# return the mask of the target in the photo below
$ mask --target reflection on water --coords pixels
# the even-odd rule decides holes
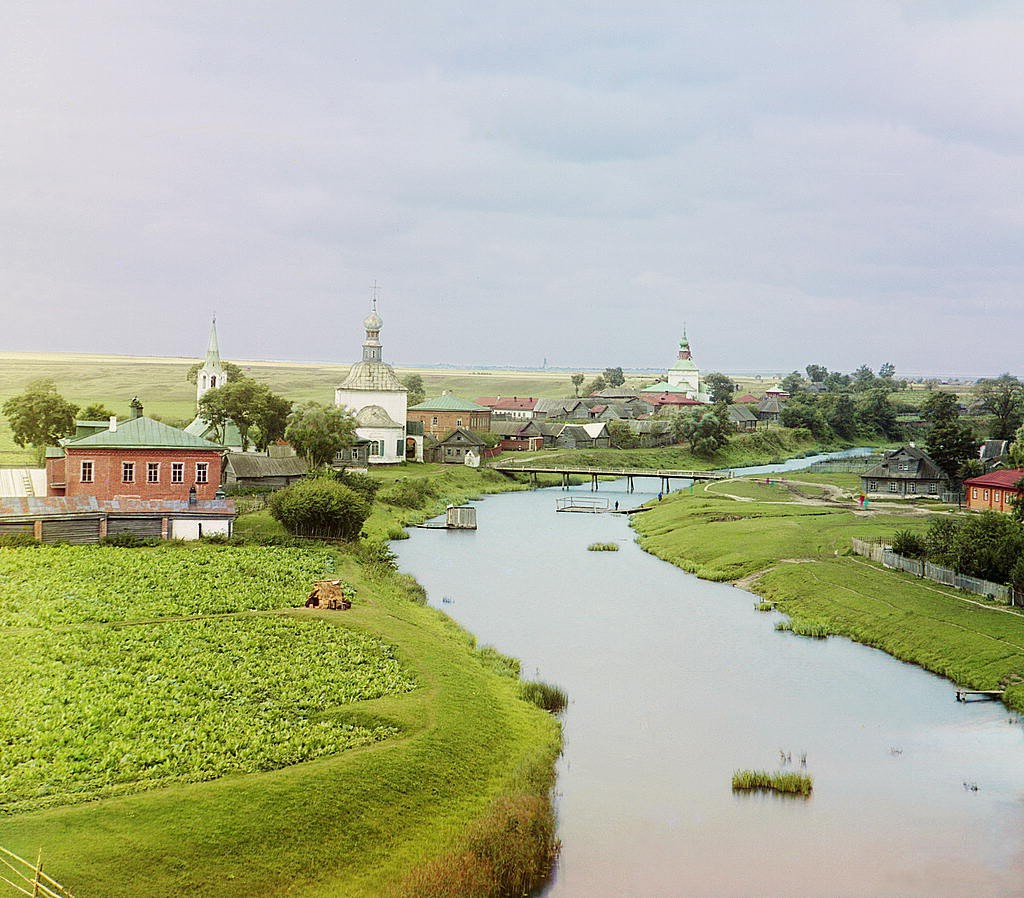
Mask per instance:
[[[775,616],[754,612],[752,595],[730,586],[701,581],[639,550],[623,516],[555,514],[556,489],[491,497],[480,503],[478,532],[412,531],[412,539],[394,545],[402,568],[422,581],[433,603],[460,621],[481,640],[522,659],[524,676],[546,679],[567,689],[571,703],[564,717],[565,747],[557,785],[562,857],[546,898],[622,896],[1024,895],[1024,726],[998,703],[955,703],[951,683],[844,639],[809,640],[773,631]],[[808,802],[731,793],[730,776],[735,768],[779,768],[781,750],[796,770],[803,752],[816,789]],[[650,497],[602,483],[600,493],[629,507]],[[594,541],[619,541],[620,552],[587,552]]]

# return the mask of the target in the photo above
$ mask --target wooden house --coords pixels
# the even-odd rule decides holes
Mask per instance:
[[[1016,503],[1024,497],[1024,489],[1017,485],[1024,477],[1024,469],[1004,469],[993,471],[975,478],[970,478],[964,481],[967,507],[972,510],[992,510],[1007,513],[1013,512]]]
[[[305,459],[299,456],[281,457],[269,457],[261,454],[227,452],[224,457],[222,468],[222,483],[226,486],[256,486],[276,489],[287,486],[305,476],[308,471],[308,464]]]
[[[471,451],[478,457],[482,455],[483,451],[486,447],[486,442],[476,434],[464,428],[457,428],[438,443],[441,462],[445,464],[465,464],[467,453]]]
[[[880,462],[861,474],[862,491],[867,494],[883,494],[904,496],[923,495],[935,495],[946,488],[948,477],[924,451],[913,446],[907,446],[888,452]]]

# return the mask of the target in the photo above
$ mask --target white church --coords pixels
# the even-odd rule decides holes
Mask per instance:
[[[356,436],[369,442],[369,464],[396,464],[406,460],[406,431],[407,389],[399,380],[392,367],[382,360],[382,348],[379,337],[384,322],[377,311],[377,301],[374,295],[371,314],[363,322],[366,333],[362,360],[353,365],[348,375],[336,389],[335,406],[346,408],[354,414],[357,421]]]

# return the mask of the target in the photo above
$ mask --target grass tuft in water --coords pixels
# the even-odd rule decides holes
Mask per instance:
[[[557,714],[564,710],[568,703],[566,693],[561,688],[542,681],[527,681],[520,684],[520,694],[523,699],[532,703],[544,710]]]
[[[737,791],[771,791],[787,794],[807,796],[811,793],[813,786],[813,780],[811,776],[804,774],[792,772],[784,773],[772,773],[767,771],[745,770],[737,770],[732,777],[732,790]]]
[[[588,551],[619,551],[619,545],[616,543],[604,542],[606,543],[596,542],[598,543],[593,543],[588,546]]]
[[[799,636],[824,639],[828,637],[832,631],[827,623],[819,620],[811,620],[796,619],[776,622],[775,629],[779,631],[789,631]]]

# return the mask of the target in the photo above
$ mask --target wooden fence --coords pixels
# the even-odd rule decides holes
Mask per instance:
[[[907,558],[892,551],[890,547],[880,543],[870,542],[854,538],[851,542],[853,551],[857,554],[870,559],[888,568],[907,572],[916,576],[982,596],[994,601],[1013,606],[1024,606],[1024,593],[1007,586],[958,573],[948,568],[920,559]]]
[[[42,870],[41,852],[35,865],[0,846],[0,882],[4,883],[18,893],[35,898],[73,898],[71,891],[46,874]]]

